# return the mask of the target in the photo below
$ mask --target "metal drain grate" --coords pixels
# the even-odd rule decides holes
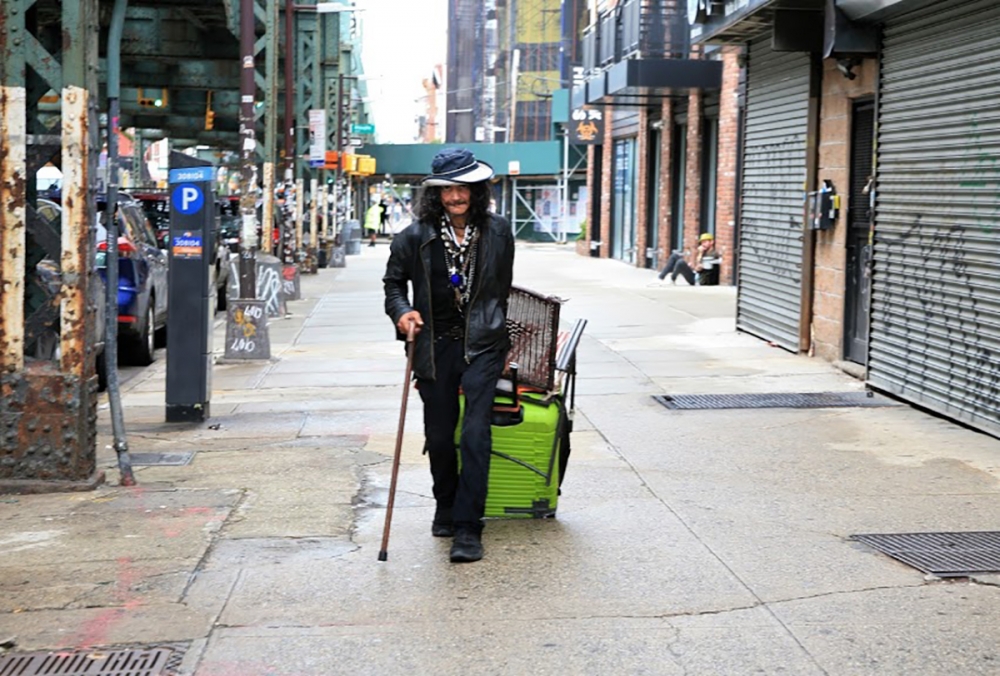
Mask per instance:
[[[975,573],[1000,572],[1000,532],[942,532],[938,533],[870,534],[851,535],[851,539],[865,544],[905,564],[927,573],[942,577],[963,577]]]
[[[727,409],[746,408],[750,409],[769,408],[818,408],[894,406],[899,404],[887,398],[865,392],[827,392],[825,393],[753,393],[731,394],[675,395],[655,395],[654,399],[669,409],[684,410]]]
[[[179,452],[177,453],[132,453],[130,457],[132,465],[141,466],[181,466],[188,465],[192,460],[194,452]]]
[[[10,654],[0,657],[0,676],[159,676],[164,675],[172,650],[168,648],[146,649],[99,650]]]

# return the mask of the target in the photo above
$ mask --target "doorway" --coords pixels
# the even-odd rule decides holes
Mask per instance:
[[[872,98],[854,101],[851,131],[851,158],[847,221],[847,240],[844,334],[844,359],[863,365],[867,363],[871,293],[870,276],[871,245],[870,238],[871,212],[870,197],[872,185],[875,107]]]
[[[635,154],[636,138],[629,138],[614,142],[614,165],[612,211],[612,226],[611,257],[631,263],[636,261],[636,222],[634,209],[636,190]]]
[[[603,197],[602,189],[603,180],[601,172],[603,165],[603,145],[594,145],[593,162],[595,177],[593,183],[593,193],[588,203],[588,214],[590,234],[589,248],[591,257],[596,257],[600,256],[601,232],[601,208]]]
[[[683,248],[683,236],[687,166],[686,162],[687,154],[686,142],[687,138],[687,124],[676,124],[673,129],[671,168],[672,181],[671,208],[672,213],[671,232],[671,238],[669,244],[669,252],[681,252]]]
[[[660,147],[661,143],[661,129],[654,127],[649,130],[649,145],[647,167],[648,167],[647,184],[648,206],[646,214],[646,247],[644,267],[658,269],[659,265],[659,242],[660,188],[659,177],[661,169]]]

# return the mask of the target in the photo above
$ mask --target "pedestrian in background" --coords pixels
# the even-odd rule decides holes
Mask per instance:
[[[376,239],[381,218],[381,207],[377,197],[373,197],[371,205],[366,212],[364,224],[365,233],[370,237],[369,247],[376,247]]]
[[[719,284],[719,263],[714,244],[714,236],[709,233],[703,233],[699,239],[699,244],[695,252],[693,261],[690,265],[679,252],[673,252],[659,274],[659,279],[663,280],[669,273],[671,277],[671,283],[675,283],[676,279],[680,274],[690,285],[706,286]]]
[[[386,234],[386,227],[389,221],[389,210],[390,208],[389,203],[384,196],[380,200],[379,205],[381,210],[380,213],[380,231],[382,234]]]
[[[505,321],[513,271],[514,242],[509,223],[489,211],[491,167],[465,149],[446,149],[435,155],[415,209],[416,220],[393,239],[384,280],[385,309],[402,338],[413,324],[417,333],[414,345],[414,372],[424,408],[425,451],[429,456],[436,508],[431,530],[434,536],[454,538],[449,556],[452,562],[473,562],[483,558],[482,532],[492,440],[490,422],[497,381],[502,373],[510,344]],[[459,417],[459,387],[466,398],[460,438],[461,469],[460,473],[454,440]]]

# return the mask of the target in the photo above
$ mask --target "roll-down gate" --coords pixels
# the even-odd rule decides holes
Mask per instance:
[[[996,434],[1000,430],[1000,28],[1000,5],[995,0],[936,2],[931,7],[892,19],[884,27],[878,130],[874,256],[869,364],[871,385]]]
[[[810,71],[810,57],[804,53],[779,53],[771,50],[769,37],[751,43],[749,50],[743,166],[737,327],[795,352],[799,349],[800,306],[802,287],[802,241]]]

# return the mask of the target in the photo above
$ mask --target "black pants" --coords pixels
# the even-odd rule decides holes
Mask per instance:
[[[674,251],[668,259],[666,264],[659,274],[659,279],[664,279],[669,273],[671,276],[671,280],[675,281],[678,275],[683,276],[686,281],[691,285],[695,285],[695,273],[691,268],[683,259],[682,255]]]
[[[434,496],[440,508],[451,507],[456,530],[465,529],[481,533],[486,498],[490,456],[492,444],[490,420],[497,381],[503,370],[505,353],[498,351],[482,354],[467,364],[464,357],[464,341],[441,336],[434,345],[436,381],[420,380],[418,384],[424,410],[426,449],[430,459]],[[460,385],[466,399],[460,446],[462,465],[460,474],[453,440],[459,417],[459,389]]]

